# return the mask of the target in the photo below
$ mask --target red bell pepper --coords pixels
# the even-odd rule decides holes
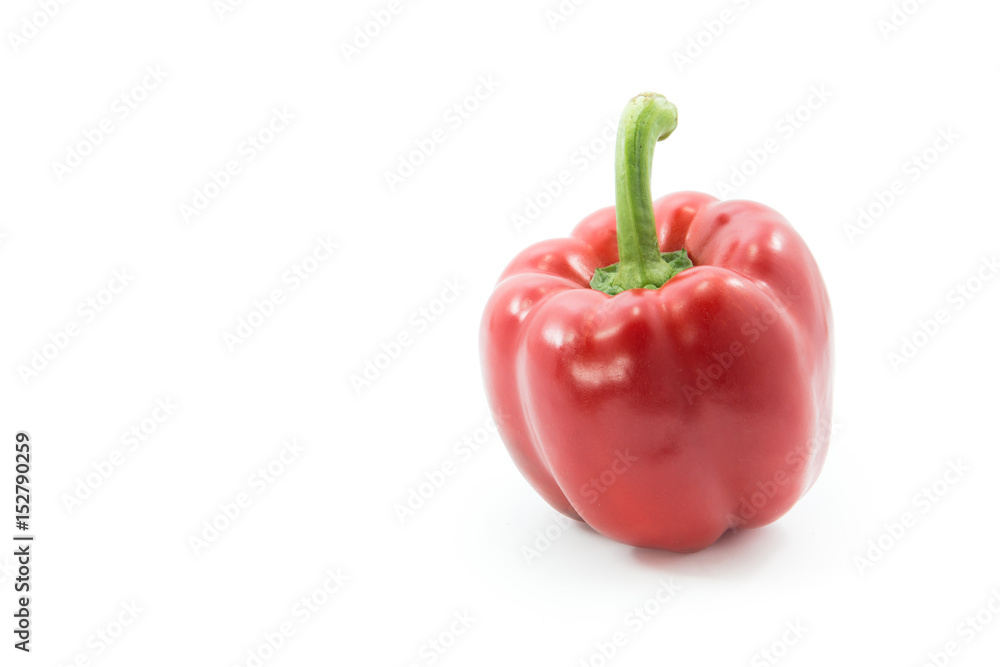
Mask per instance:
[[[502,438],[519,470],[551,506],[611,538],[631,545],[687,552],[707,547],[729,529],[763,526],[782,516],[815,482],[827,451],[832,397],[832,331],[830,302],[818,268],[803,240],[777,211],[751,201],[719,201],[704,193],[680,192],[652,202],[649,179],[653,148],[676,128],[676,108],[660,95],[645,93],[630,101],[620,121],[616,152],[616,207],[598,211],[579,223],[568,238],[543,241],[526,248],[504,270],[484,312],[480,338],[483,370],[488,401]]]

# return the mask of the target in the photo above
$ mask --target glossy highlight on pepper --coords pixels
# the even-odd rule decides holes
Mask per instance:
[[[600,210],[581,221],[567,238],[547,240],[524,249],[504,270],[484,312],[480,334],[482,365],[488,401],[503,441],[522,474],[552,507],[611,538],[635,546],[690,552],[709,546],[729,529],[761,527],[785,514],[816,480],[828,448],[832,403],[833,334],[830,301],[818,268],[803,240],[780,214],[764,205],[747,201],[720,201],[702,192],[678,192],[653,202],[649,184],[654,146],[677,127],[677,109],[661,95],[645,92],[629,102],[620,121],[616,152],[616,207]]]

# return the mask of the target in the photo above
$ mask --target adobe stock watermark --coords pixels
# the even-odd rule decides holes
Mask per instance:
[[[501,84],[492,74],[480,76],[477,83],[472,90],[447,108],[442,115],[443,126],[439,125],[425,135],[413,141],[414,148],[397,155],[397,167],[393,170],[386,170],[383,176],[390,193],[394,192],[411,177],[451,138],[452,134],[460,129],[482,106],[486,101],[493,97]]]
[[[547,209],[575,183],[577,176],[584,173],[603,155],[614,150],[617,136],[617,119],[608,116],[604,121],[602,128],[596,136],[582,143],[570,153],[566,163],[549,179],[543,179],[536,190],[525,199],[523,207],[509,216],[515,231],[520,233],[539,219],[543,212]]]
[[[292,464],[296,462],[305,451],[305,446],[298,443],[294,437],[283,441],[278,454],[250,474],[245,483],[245,487],[229,499],[219,504],[218,509],[211,517],[203,520],[200,529],[188,536],[188,544],[195,556],[200,556],[222,536],[253,504],[256,498],[262,495],[278,481]]]
[[[595,642],[592,652],[584,658],[578,660],[579,667],[606,667],[621,650],[628,645],[629,641],[640,633],[658,616],[682,589],[672,578],[661,579],[658,587],[653,594],[625,614],[621,628],[615,630],[604,640]]]
[[[466,635],[479,620],[467,608],[452,614],[444,629],[429,637],[416,648],[417,659],[406,663],[407,667],[423,667],[436,664]]]
[[[362,22],[356,25],[349,40],[341,40],[339,47],[348,65],[379,38],[383,33],[409,5],[413,4],[413,0],[389,0],[384,5],[370,11],[368,17]]]
[[[589,505],[593,505],[623,477],[628,473],[639,459],[626,448],[615,450],[614,455],[606,468],[580,486],[579,492]],[[527,564],[531,565],[547,552],[574,521],[559,513],[544,528],[536,530],[531,543],[521,546],[521,553]]]
[[[994,587],[988,592],[989,596],[983,605],[970,613],[956,625],[953,637],[945,642],[938,650],[931,650],[926,653],[927,660],[920,667],[947,667],[961,654],[962,650],[978,638],[1000,615],[1000,587]]]
[[[235,155],[224,161],[219,169],[211,170],[201,184],[195,187],[190,201],[182,201],[177,207],[183,223],[190,224],[193,219],[205,212],[216,199],[244,172],[244,168],[255,160],[260,154],[269,149],[279,136],[287,130],[297,116],[285,106],[273,108],[271,115],[262,126],[247,136],[238,144]]]
[[[49,25],[61,11],[63,7],[69,4],[70,0],[36,0],[38,9],[21,17],[19,29],[8,31],[7,35],[9,43],[14,54],[18,54],[29,42],[39,35],[44,28]]]
[[[450,478],[454,477],[485,446],[494,440],[498,433],[496,424],[491,415],[487,416],[483,424],[461,438],[452,445],[449,456],[433,469],[424,473],[423,478],[419,483],[408,488],[404,501],[395,503],[393,509],[401,525],[405,524],[410,519],[433,498],[440,492]]]
[[[725,375],[736,365],[749,348],[760,340],[782,317],[799,297],[790,285],[781,292],[776,292],[776,303],[765,308],[757,315],[745,321],[740,327],[741,339],[731,341],[719,351],[712,354],[714,361],[696,371],[694,385],[684,383],[682,390],[688,405],[693,405],[696,400],[715,388]]]
[[[287,303],[289,297],[303,287],[334,255],[340,245],[329,234],[319,237],[305,255],[290,265],[281,275],[279,284],[267,291],[265,295],[254,300],[247,315],[239,317],[232,329],[223,332],[223,341],[229,352],[233,353],[244,344],[267,322],[275,315],[279,308]]]
[[[737,514],[727,513],[726,518],[730,531],[735,532],[741,529],[777,496],[780,490],[796,479],[796,475],[806,467],[812,459],[814,453],[843,428],[842,424],[832,420],[820,422],[816,433],[807,441],[789,451],[783,461],[784,465],[773,472],[769,477],[757,481],[753,492],[748,496],[744,496],[739,499]]]
[[[151,93],[159,88],[169,75],[162,70],[160,65],[150,65],[145,68],[138,82],[114,98],[110,105],[108,113],[90,127],[84,128],[81,132],[81,138],[71,142],[64,147],[62,160],[53,160],[51,164],[52,170],[57,182],[61,183],[87,160],[112,134],[127,119],[150,97]]]
[[[615,455],[609,466],[598,475],[589,480],[580,487],[580,492],[591,506],[605,493],[624,475],[629,471],[634,463],[638,461],[638,457],[631,454],[629,449],[615,451]]]
[[[120,603],[119,609],[114,612],[109,620],[104,623],[96,630],[88,635],[85,641],[85,647],[74,655],[72,659],[63,663],[75,667],[89,667],[93,664],[93,660],[102,656],[117,643],[126,632],[145,613],[145,609],[136,601],[132,600]]]
[[[52,365],[55,361],[86,328],[94,323],[98,316],[106,311],[132,283],[134,279],[127,268],[112,270],[111,276],[106,285],[78,303],[75,312],[75,317],[71,317],[64,325],[47,334],[45,342],[30,351],[26,362],[18,365],[16,371],[22,382],[26,386]]]
[[[947,325],[953,321],[953,317],[967,306],[988,284],[1000,271],[1000,266],[995,253],[988,257],[983,257],[977,269],[969,276],[947,292],[944,305],[935,308],[931,316],[925,319],[921,318],[901,340],[900,346],[887,353],[887,359],[892,370],[896,372],[913,361]]]
[[[809,630],[799,620],[785,622],[785,631],[767,647],[755,653],[751,659],[751,667],[772,667],[780,663],[788,654],[791,648],[797,645]]]
[[[522,545],[520,552],[527,565],[532,565],[553,546],[555,542],[561,538],[569,527],[573,524],[574,520],[558,512],[544,527],[536,530],[529,544]]]
[[[306,594],[297,599],[291,606],[287,615],[273,629],[260,634],[260,640],[245,651],[245,657],[234,663],[238,667],[260,667],[275,656],[296,634],[299,629],[308,623],[334,600],[351,578],[342,567],[331,567],[324,571],[322,581]]]
[[[781,149],[799,133],[835,95],[825,84],[818,84],[811,87],[807,96],[803,102],[785,112],[774,124],[774,135],[766,139],[758,146],[746,149],[746,159],[733,166],[728,177],[724,180],[717,180],[715,186],[715,195],[720,198],[729,197],[745,186]]]
[[[212,5],[213,10],[220,21],[224,21],[231,14],[246,4],[246,0],[213,0]]]
[[[932,482],[923,487],[911,497],[911,507],[901,513],[896,517],[882,524],[882,531],[874,538],[870,539],[864,552],[854,557],[853,563],[858,572],[862,576],[899,544],[902,539],[947,496],[956,485],[972,470],[960,460],[951,460],[942,474]]]
[[[678,73],[683,74],[685,69],[693,64],[706,53],[739,17],[751,7],[751,0],[733,0],[712,17],[703,21],[699,29],[688,36],[685,46],[681,49],[675,49],[671,54]]]
[[[445,656],[469,631],[478,621],[470,610],[465,609],[454,613],[445,628],[422,642],[416,651],[417,659],[407,663],[407,667],[424,667],[435,664]]]
[[[897,33],[908,24],[911,19],[930,1],[928,0],[904,0],[900,2],[893,3],[893,4],[887,17],[880,18],[876,23],[877,28],[884,41],[888,42]]]
[[[106,456],[91,464],[92,470],[76,478],[72,492],[65,492],[60,496],[64,507],[71,516],[77,510],[123,466],[130,456],[144,446],[174,414],[180,406],[169,397],[155,399],[154,406],[147,416],[122,432],[119,438],[120,448],[115,448]]]
[[[546,9],[544,13],[544,17],[549,26],[550,30],[554,32],[563,24],[570,20],[576,13],[579,8],[588,3],[588,0],[559,0],[559,2]]]
[[[590,308],[581,319],[579,334],[586,338],[594,335],[607,322],[609,314],[615,307],[616,302],[611,298],[600,300],[598,306]]]
[[[406,325],[393,337],[380,343],[378,352],[363,360],[361,371],[350,374],[349,381],[357,396],[361,396],[363,391],[371,387],[416,341],[418,337],[424,333],[447,312],[468,286],[459,279],[453,278],[444,280],[444,286],[437,297],[420,306],[410,314]]]
[[[909,190],[909,186],[918,182],[944,154],[952,148],[961,136],[949,125],[938,129],[935,137],[930,144],[909,157],[902,163],[899,174],[883,189],[876,189],[869,200],[857,209],[857,215],[853,223],[845,223],[844,228],[847,239],[852,245],[878,221],[884,217],[889,211]]]

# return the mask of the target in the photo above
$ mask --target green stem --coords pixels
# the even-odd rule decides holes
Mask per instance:
[[[661,95],[654,93],[643,93],[629,101],[620,120],[616,149],[616,208],[619,263],[602,269],[598,269],[590,286],[613,295],[634,288],[658,288],[683,269],[692,266],[685,251],[661,254],[658,243],[650,185],[651,166],[656,143],[670,135],[677,126],[677,108]]]

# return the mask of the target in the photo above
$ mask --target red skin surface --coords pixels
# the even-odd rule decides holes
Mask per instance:
[[[780,518],[815,483],[829,442],[832,392],[832,331],[830,302],[816,263],[802,239],[778,212],[749,201],[719,201],[705,193],[681,192],[659,199],[654,206],[661,252],[686,249],[694,265],[657,289],[632,289],[613,297],[588,286],[595,269],[618,262],[614,208],[600,210],[579,223],[568,238],[547,240],[526,248],[506,267],[484,312],[480,338],[486,392],[502,438],[521,473],[554,508],[611,538],[635,546],[690,553],[713,544],[727,529],[759,527]]]

